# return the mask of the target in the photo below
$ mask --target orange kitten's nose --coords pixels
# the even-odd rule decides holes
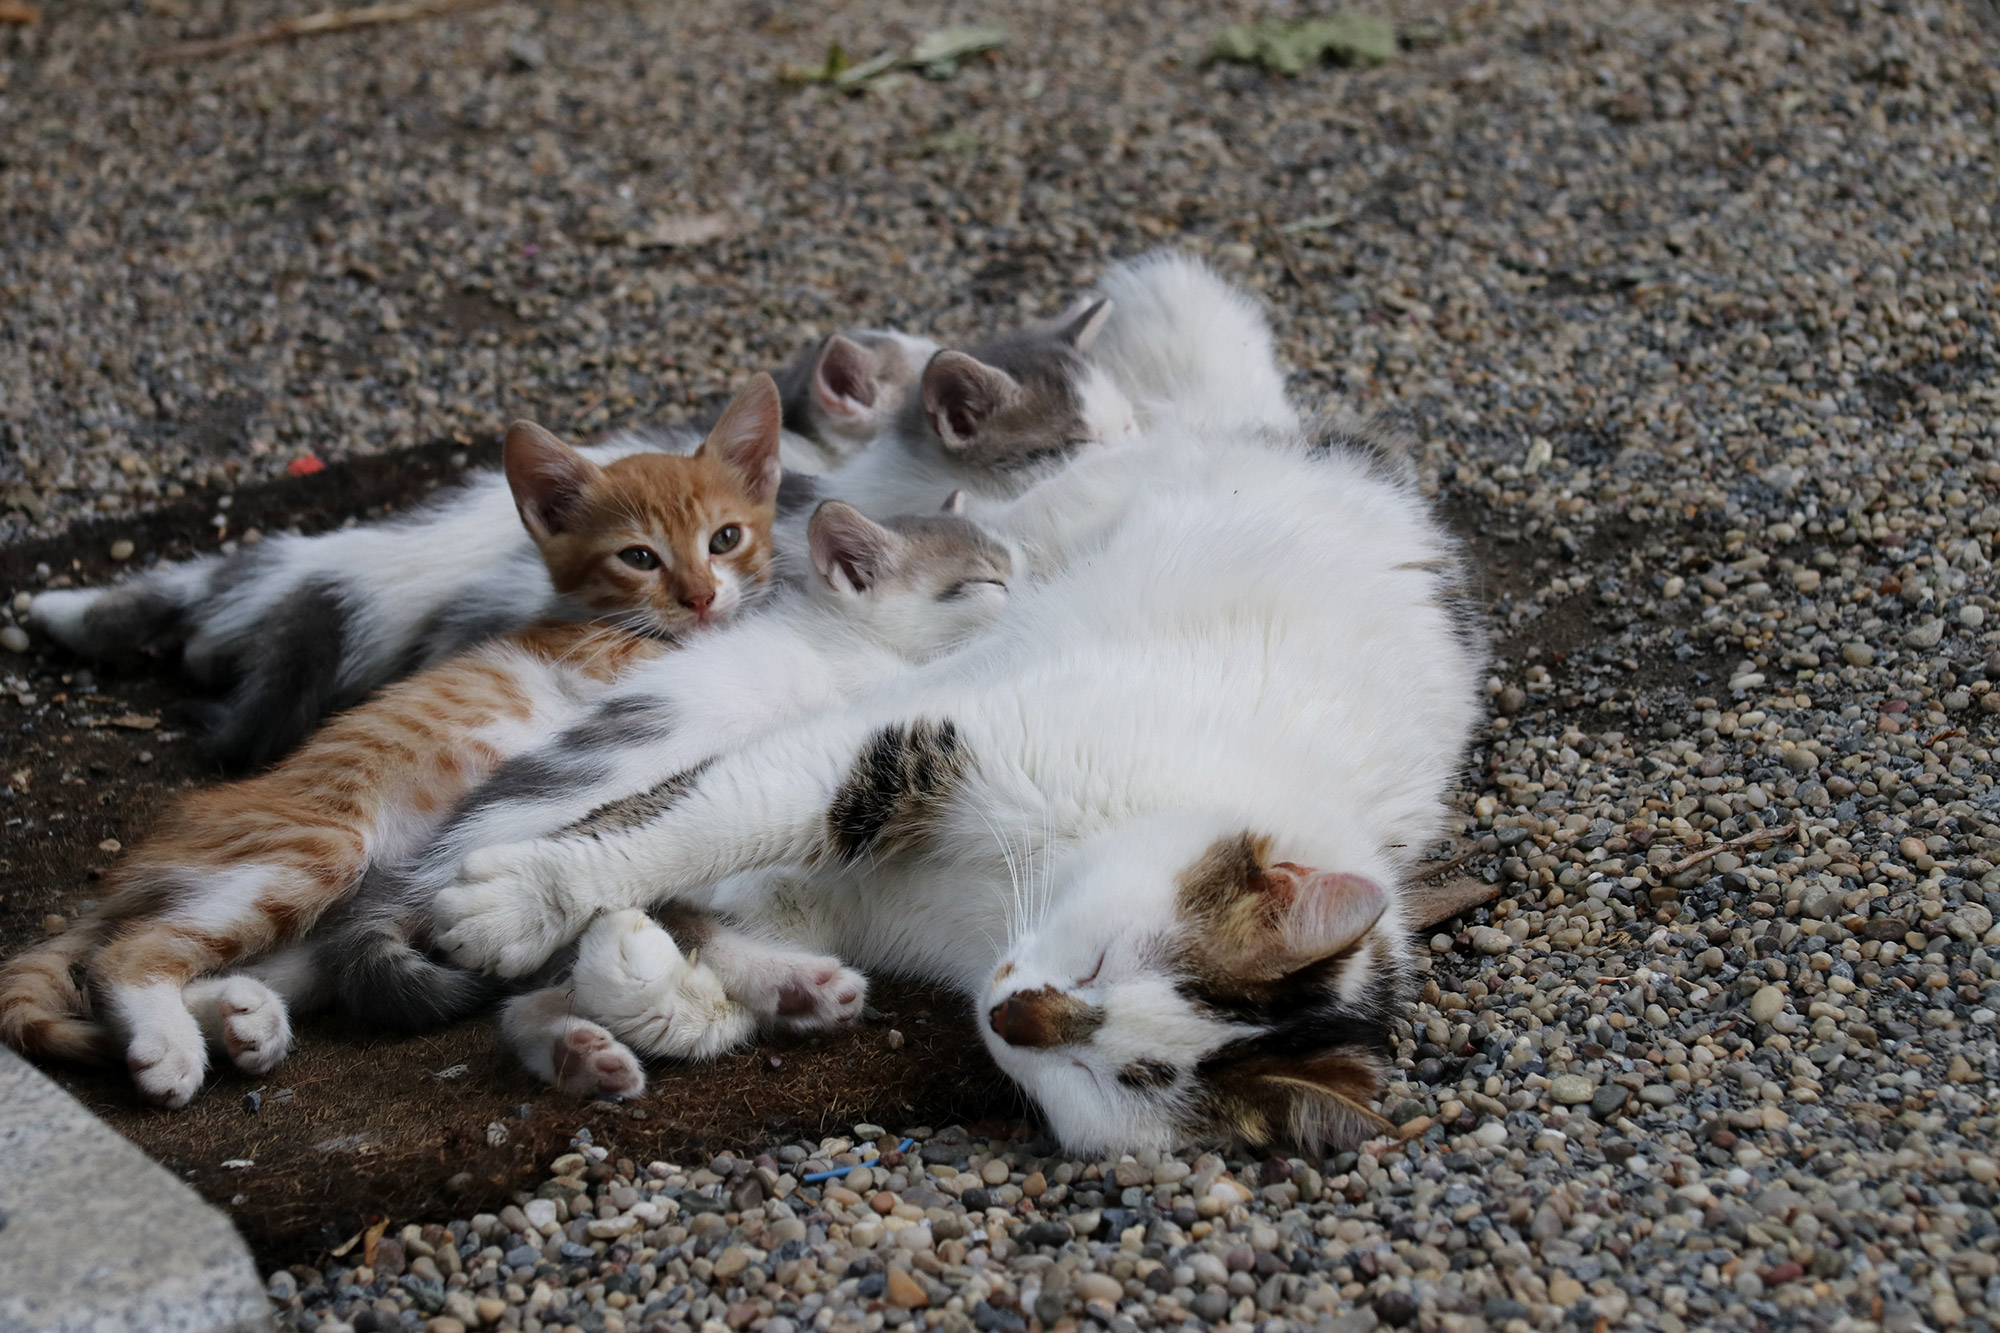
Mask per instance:
[[[700,618],[706,620],[714,601],[714,593],[710,591],[691,594],[683,598],[684,604]]]

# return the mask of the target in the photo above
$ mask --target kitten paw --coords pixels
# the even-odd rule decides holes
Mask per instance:
[[[206,1068],[205,1043],[191,1015],[186,1017],[185,1031],[173,1024],[157,1024],[134,1034],[126,1049],[127,1065],[140,1092],[147,1100],[173,1110],[185,1107],[204,1083]]]
[[[580,1019],[572,1019],[552,1043],[551,1058],[557,1086],[566,1094],[583,1099],[635,1097],[645,1090],[645,1074],[637,1056],[602,1026]]]
[[[289,1056],[293,1037],[284,1000],[267,986],[249,977],[227,977],[216,999],[224,1048],[238,1068],[252,1074],[266,1074]]]
[[[767,1019],[776,1026],[800,1030],[811,1030],[856,1022],[862,1014],[867,987],[865,976],[841,965],[837,959],[804,957],[789,963],[771,978],[775,1003]]]
[[[524,975],[538,967],[575,935],[588,916],[588,910],[572,901],[564,886],[562,860],[543,842],[529,842],[483,849],[467,857],[454,884],[439,894],[433,908],[439,946],[461,965],[510,977]]]
[[[746,1040],[754,1032],[754,1017],[733,1001],[711,968],[688,960],[668,933],[643,912],[627,909],[600,918],[583,937],[571,979],[578,1010],[608,1025],[618,1035],[652,1056],[698,1060],[714,1057]]]

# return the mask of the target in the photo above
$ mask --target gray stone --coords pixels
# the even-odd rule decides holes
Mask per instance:
[[[0,1195],[17,1221],[0,1233],[0,1327],[11,1333],[130,1330],[154,1333],[233,1333],[272,1327],[264,1285],[245,1245],[228,1220],[14,1053],[0,1048]]]

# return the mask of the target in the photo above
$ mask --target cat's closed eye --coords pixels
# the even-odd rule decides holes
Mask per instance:
[[[1108,953],[1108,949],[1101,950],[1095,964],[1088,975],[1080,978],[1074,984],[1079,988],[1093,984],[1101,974]]]
[[[736,524],[727,524],[717,530],[711,537],[708,548],[711,554],[725,554],[740,544],[742,533],[740,526]]]
[[[1003,594],[1008,590],[1005,581],[994,579],[969,579],[959,581],[947,587],[939,596],[939,600],[954,600],[977,594],[989,594],[993,592]]]
[[[662,562],[656,552],[644,546],[632,546],[618,552],[620,560],[634,569],[650,571],[659,568]]]

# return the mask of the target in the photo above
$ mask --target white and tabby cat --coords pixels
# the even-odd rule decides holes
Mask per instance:
[[[1389,474],[1367,442],[1289,430],[1266,335],[1210,348],[1204,310],[1247,319],[1245,302],[1196,265],[1172,259],[1133,266],[1108,283],[1155,294],[1142,326],[1106,331],[1129,386],[1153,386],[1144,440],[1088,453],[991,517],[1049,569],[984,636],[854,705],[781,727],[535,842],[475,852],[437,903],[438,944],[462,961],[516,976],[534,969],[602,912],[668,902],[707,905],[801,946],[955,985],[973,1005],[987,1047],[1073,1149],[1115,1151],[1213,1136],[1350,1143],[1374,1131],[1387,1025],[1406,978],[1406,924],[1396,882],[1434,832],[1476,708],[1479,659],[1456,598],[1457,554],[1408,481]]]

